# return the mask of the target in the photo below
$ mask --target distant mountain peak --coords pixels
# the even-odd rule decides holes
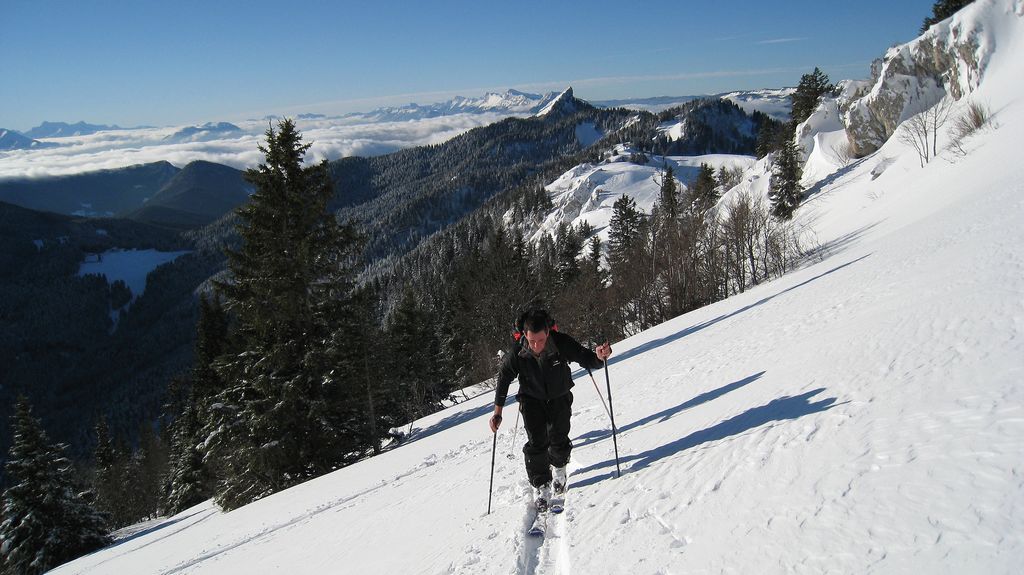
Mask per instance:
[[[40,142],[15,131],[0,128],[0,150],[12,150],[35,149],[55,146],[57,144]]]
[[[164,138],[165,141],[184,142],[189,142],[200,141],[219,138],[229,134],[243,133],[242,129],[235,125],[227,122],[209,122],[202,125],[185,127],[170,135]]]
[[[549,115],[553,112],[564,113],[572,113],[578,110],[577,101],[574,96],[572,87],[570,86],[565,90],[545,105],[540,111],[535,114],[536,117],[541,117]]]
[[[503,92],[489,92],[479,97],[456,96],[448,101],[422,105],[413,103],[397,107],[383,107],[367,112],[349,114],[345,117],[364,118],[371,121],[404,121],[438,117],[460,114],[473,114],[494,113],[534,115],[559,95],[555,93],[541,95],[509,89]]]
[[[40,125],[31,129],[23,134],[30,138],[50,138],[80,136],[89,135],[101,131],[118,130],[123,129],[116,125],[100,125],[90,124],[82,121],[72,124],[64,122],[57,122],[43,121]]]

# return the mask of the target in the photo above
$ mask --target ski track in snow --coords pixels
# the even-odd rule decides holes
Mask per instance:
[[[438,461],[437,457],[431,456],[413,468],[387,481],[349,496],[342,497],[316,507],[289,520],[264,528],[258,532],[239,539],[233,542],[202,553],[187,561],[167,570],[161,571],[160,575],[170,575],[187,571],[191,568],[243,546],[258,543],[280,531],[292,528],[308,521],[325,512],[352,508],[358,504],[358,500],[385,488],[392,488],[408,478],[418,476],[424,469],[434,466]],[[460,449],[449,451],[442,459],[448,460],[471,449],[464,444]],[[477,449],[481,446],[475,445]]]

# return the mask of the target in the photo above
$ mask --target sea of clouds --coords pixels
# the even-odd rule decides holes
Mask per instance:
[[[243,131],[219,136],[200,137],[195,141],[181,142],[168,139],[184,127],[146,128],[108,131],[82,136],[42,139],[59,146],[51,148],[0,152],[0,179],[66,175],[160,161],[166,161],[180,168],[192,161],[202,160],[224,164],[241,169],[257,166],[264,158],[258,147],[265,139],[265,133],[273,124],[271,120],[253,120],[234,123]],[[318,162],[323,159],[332,160],[344,157],[380,155],[415,146],[438,144],[474,128],[496,122],[510,114],[504,113],[472,113],[397,122],[369,122],[363,118],[296,119],[296,124],[303,136],[304,142],[313,143],[307,155],[307,162]]]

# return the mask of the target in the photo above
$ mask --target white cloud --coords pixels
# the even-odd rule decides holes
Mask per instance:
[[[783,38],[764,40],[755,43],[761,45],[773,44],[786,43],[797,42],[802,41],[808,39],[804,37],[793,37],[791,38]]]
[[[0,178],[56,176],[167,160],[179,168],[194,160],[204,160],[228,165],[241,169],[256,166],[263,158],[257,147],[264,139],[268,123],[265,119],[236,123],[245,133],[218,140],[182,143],[168,143],[164,139],[182,127],[139,129],[104,132],[90,135],[46,140],[62,144],[58,147],[36,150],[20,150],[0,153]],[[377,123],[357,123],[353,120],[334,119],[296,120],[305,142],[313,142],[307,161],[332,160],[353,155],[366,156],[383,154],[410,147],[440,143],[471,129],[495,122],[506,116],[501,114],[465,114],[421,120]]]

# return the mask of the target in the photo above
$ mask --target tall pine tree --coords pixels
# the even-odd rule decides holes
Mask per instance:
[[[256,188],[248,204],[239,209],[241,247],[238,251],[228,251],[230,278],[215,285],[225,298],[227,310],[235,316],[237,348],[221,356],[214,366],[225,387],[216,397],[210,417],[208,443],[221,475],[215,499],[225,508],[237,507],[334,469],[350,458],[361,446],[349,420],[348,405],[352,403],[352,374],[335,369],[334,331],[349,316],[354,270],[360,251],[356,233],[350,226],[340,224],[327,208],[333,192],[327,161],[307,167],[302,164],[308,147],[290,119],[267,131],[264,163],[244,175]]]
[[[12,485],[4,492],[0,509],[0,572],[4,575],[28,575],[45,572],[61,564],[110,544],[105,518],[91,507],[75,488],[74,471],[68,459],[63,456],[64,446],[51,444],[38,419],[33,417],[27,399],[21,396],[18,401],[13,419],[13,443],[5,469]]]

